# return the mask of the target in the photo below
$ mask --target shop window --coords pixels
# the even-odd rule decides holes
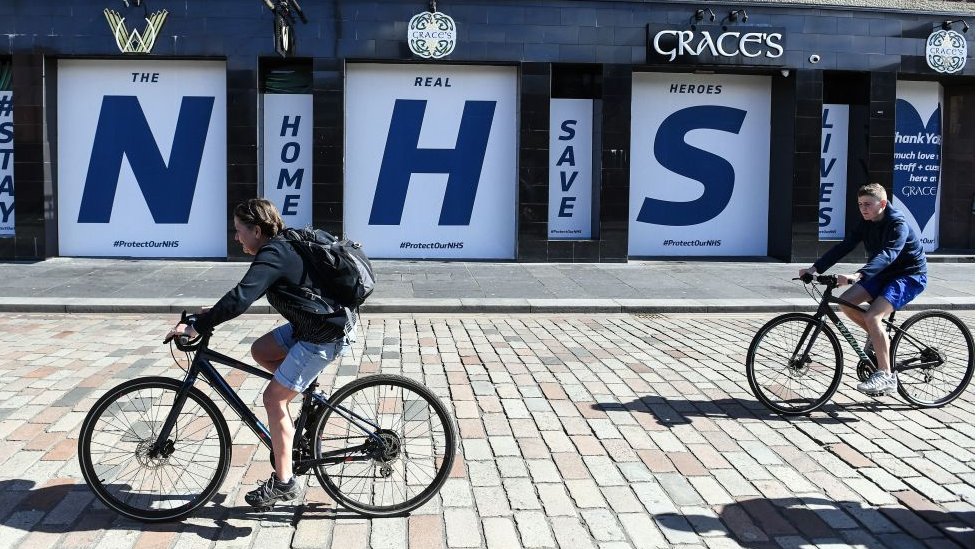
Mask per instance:
[[[279,94],[312,94],[312,70],[311,60],[295,59],[282,60],[274,59],[264,59],[261,64],[260,79],[262,93]]]
[[[553,64],[552,72],[551,97],[556,98],[600,99],[602,95],[602,72],[599,65]]]
[[[312,224],[313,200],[312,175],[313,143],[313,93],[311,60],[280,59],[262,59],[259,72],[261,96],[260,147],[258,162],[260,172],[258,194],[275,204],[287,226],[302,227]]]
[[[868,73],[825,71],[823,89],[823,102],[827,104],[867,105],[869,101],[870,85],[870,77]]]
[[[11,91],[12,67],[9,60],[0,60],[0,91]]]

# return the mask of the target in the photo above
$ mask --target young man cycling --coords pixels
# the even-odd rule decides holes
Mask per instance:
[[[897,390],[897,379],[891,368],[888,337],[881,321],[893,311],[901,309],[924,290],[927,283],[927,262],[919,239],[902,213],[889,206],[885,189],[876,182],[859,188],[857,205],[863,219],[847,236],[810,267],[799,271],[799,275],[823,273],[862,242],[869,259],[863,267],[853,274],[838,275],[838,284],[855,284],[839,297],[854,304],[871,303],[866,311],[845,306],[841,309],[852,320],[868,332],[869,340],[865,347],[866,353],[872,347],[883,352],[876,352],[877,371],[857,386],[858,390],[870,395],[887,395]]]

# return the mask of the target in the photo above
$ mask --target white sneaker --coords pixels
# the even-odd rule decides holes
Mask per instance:
[[[879,371],[874,371],[867,380],[858,384],[856,388],[861,392],[873,396],[883,396],[888,395],[897,390],[897,378],[895,374]]]

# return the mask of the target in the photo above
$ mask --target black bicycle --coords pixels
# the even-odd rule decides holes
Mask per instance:
[[[211,500],[222,484],[231,463],[231,436],[226,422],[216,404],[194,385],[202,377],[229,405],[270,451],[270,432],[217,371],[212,363],[227,365],[270,381],[270,373],[208,349],[209,334],[194,339],[176,338],[172,343],[192,360],[183,381],[159,376],[134,379],[116,386],[99,399],[82,424],[79,440],[79,458],[84,479],[101,501],[116,512],[141,521],[155,522],[181,519]],[[304,391],[293,445],[294,473],[303,476],[313,471],[323,489],[338,503],[366,517],[399,516],[419,507],[435,495],[446,480],[456,455],[456,431],[446,408],[430,390],[416,381],[397,375],[380,374],[359,378],[338,389],[330,398],[316,391],[317,382]],[[183,312],[181,324],[194,321]]]
[[[816,276],[816,282],[826,287],[822,292],[813,283],[815,278],[809,274],[802,279],[808,292],[820,304],[815,314],[790,313],[779,316],[766,323],[754,337],[747,353],[746,368],[750,388],[758,400],[772,410],[785,415],[809,414],[824,405],[838,389],[843,371],[843,353],[837,336],[826,321],[830,320],[859,357],[857,378],[864,382],[876,369],[876,365],[860,346],[832,308],[832,304],[864,309],[831,294],[839,284],[835,275]],[[890,340],[890,363],[897,374],[899,394],[912,405],[928,408],[944,406],[961,395],[972,378],[974,370],[973,337],[966,325],[955,315],[942,311],[923,311],[912,316],[899,326],[894,323],[894,312],[884,321]]]

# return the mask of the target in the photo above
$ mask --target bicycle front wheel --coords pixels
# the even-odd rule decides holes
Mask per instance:
[[[331,406],[319,417],[313,441],[313,454],[316,459],[330,459],[327,464],[316,466],[315,473],[326,492],[339,503],[367,517],[386,517],[406,513],[424,504],[437,492],[446,480],[455,458],[456,440],[454,425],[445,407],[429,389],[417,382],[401,376],[381,374],[357,379],[338,390],[330,400]]]
[[[974,346],[973,337],[966,325],[956,316],[942,311],[925,311],[914,315],[903,323],[891,342],[891,355],[898,377],[898,391],[908,402],[921,407],[938,407],[949,403],[961,395],[973,377],[974,369]]]
[[[153,457],[149,454],[182,386],[181,381],[160,377],[133,379],[112,389],[98,400],[83,422],[79,438],[79,459],[84,479],[95,494],[106,506],[128,517],[145,522],[167,521],[180,519],[206,503],[216,493],[228,471],[230,460],[230,437],[226,422],[213,402],[195,387],[190,389],[168,440],[165,456]]]
[[[830,399],[837,389],[841,380],[843,362],[840,344],[836,336],[825,323],[805,314],[791,313],[775,318],[762,327],[755,336],[748,351],[746,364],[747,376],[752,392],[761,403],[772,410],[785,415],[799,415],[809,413],[819,408]]]

